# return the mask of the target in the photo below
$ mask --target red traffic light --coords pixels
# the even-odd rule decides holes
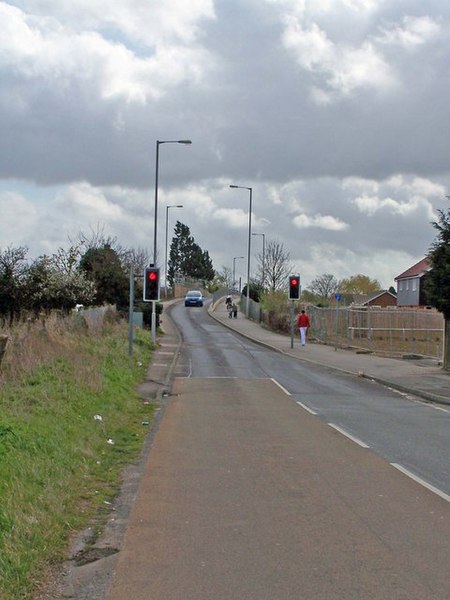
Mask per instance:
[[[150,267],[145,269],[144,280],[143,299],[145,302],[156,301],[160,300],[160,288],[159,284],[160,276],[160,272],[159,268]]]
[[[289,299],[292,300],[298,300],[300,297],[300,277],[298,276],[290,276],[289,279]]]

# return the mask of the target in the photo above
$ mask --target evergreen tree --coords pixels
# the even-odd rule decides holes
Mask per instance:
[[[174,236],[171,244],[167,278],[172,287],[176,279],[186,277],[201,280],[208,282],[213,280],[215,275],[212,263],[208,251],[203,251],[198,244],[196,244],[188,226],[177,221],[174,230]]]
[[[429,251],[428,258],[431,264],[431,269],[425,276],[425,291],[427,302],[443,313],[445,321],[444,352],[443,365],[445,369],[450,370],[450,210],[445,211],[438,210],[439,218],[437,222],[433,222],[433,226],[438,232],[437,237],[431,246]]]
[[[124,268],[117,252],[107,244],[102,248],[89,248],[81,258],[79,269],[85,273],[87,278],[94,282],[97,292],[94,300],[97,305],[101,305],[105,303],[114,304],[119,308],[124,308],[128,306],[129,283],[129,277]]]

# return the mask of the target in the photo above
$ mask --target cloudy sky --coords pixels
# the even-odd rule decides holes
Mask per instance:
[[[70,239],[100,228],[124,246],[153,250],[156,140],[192,139],[192,145],[160,145],[158,254],[164,256],[166,206],[182,204],[184,209],[169,209],[169,232],[177,219],[188,226],[197,243],[210,253],[216,270],[232,266],[233,258],[247,254],[249,191],[229,188],[230,183],[253,188],[252,232],[265,234],[265,240],[282,242],[305,286],[317,276],[328,272],[341,279],[362,272],[389,288],[396,276],[423,257],[436,235],[431,223],[438,208],[447,208],[450,183],[450,4],[447,0],[187,0],[16,0],[0,3],[0,249],[27,245],[30,259],[68,247]],[[252,236],[252,262],[262,247],[262,236]],[[245,280],[246,260],[237,260],[236,271]]]

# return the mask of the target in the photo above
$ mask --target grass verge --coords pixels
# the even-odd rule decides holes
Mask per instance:
[[[67,332],[57,337],[46,334],[41,341],[45,359],[11,378],[3,377],[0,384],[0,597],[4,600],[28,600],[44,576],[46,566],[63,558],[71,533],[80,530],[92,521],[116,494],[120,485],[120,474],[124,466],[136,460],[142,448],[147,428],[142,426],[142,421],[152,419],[152,406],[143,404],[135,392],[136,384],[143,380],[151,353],[151,343],[143,333],[137,332],[134,356],[128,357],[128,342],[126,325],[112,324],[95,336],[84,333]],[[48,352],[53,344],[54,352]]]

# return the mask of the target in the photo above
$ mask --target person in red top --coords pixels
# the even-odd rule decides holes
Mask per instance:
[[[302,310],[298,317],[298,327],[300,335],[301,343],[302,346],[305,346],[308,328],[310,327],[310,321],[308,316],[305,312],[305,310]]]

